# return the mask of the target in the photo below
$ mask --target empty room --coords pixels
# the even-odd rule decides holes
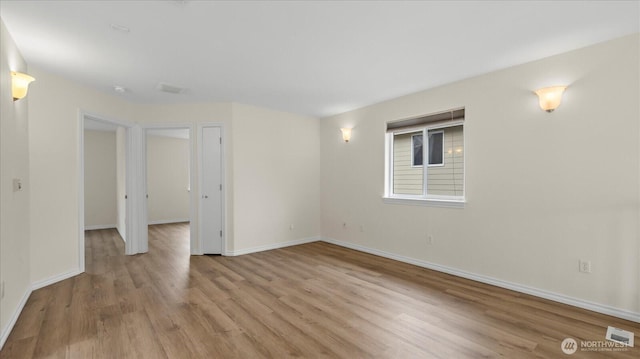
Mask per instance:
[[[0,1],[0,358],[640,358],[640,1],[211,1],[177,0],[117,1]]]

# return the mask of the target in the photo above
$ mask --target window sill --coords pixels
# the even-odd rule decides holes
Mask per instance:
[[[453,208],[464,208],[466,201],[463,199],[458,200],[448,199],[433,199],[419,198],[397,197],[383,197],[382,199],[385,204],[413,205],[418,206],[436,207]]]

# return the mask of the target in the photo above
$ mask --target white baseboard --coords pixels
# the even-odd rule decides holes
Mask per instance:
[[[180,219],[176,219],[160,220],[148,221],[149,226],[150,225],[163,224],[180,223],[185,222],[190,222],[190,219],[188,218],[184,218]]]
[[[31,294],[32,289],[28,288],[25,292],[23,296],[16,309],[11,317],[10,321],[7,323],[6,327],[2,329],[2,335],[0,338],[0,351],[3,347],[19,317],[27,301]]]
[[[523,293],[569,305],[616,317],[640,323],[640,313],[634,312],[605,305],[540,289],[506,281],[445,266],[396,254],[375,249],[352,243],[336,240],[331,238],[323,237],[322,241],[340,246],[375,255],[445,273],[464,278]]]
[[[52,277],[37,281],[32,284],[32,290],[36,290],[44,287],[75,276],[83,273],[77,269],[70,271]]]
[[[236,256],[265,251],[303,244],[319,241],[321,240],[321,237],[312,237],[290,241],[271,244],[255,247],[243,249],[228,251],[224,252],[226,256]]]
[[[122,232],[121,231],[119,227],[116,227],[116,229],[124,243],[126,244],[126,239]]]
[[[94,230],[109,229],[113,229],[117,227],[116,223],[111,225],[95,225],[85,226],[84,229],[87,230]]]

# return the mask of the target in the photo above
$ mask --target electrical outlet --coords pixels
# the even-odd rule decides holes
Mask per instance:
[[[360,227],[360,232],[364,232],[364,225],[361,224]]]
[[[579,262],[579,271],[583,273],[591,273],[592,271],[591,261],[580,259]]]
[[[289,230],[293,230],[295,228],[294,225],[295,224],[290,224],[289,229]]]
[[[434,241],[433,237],[434,236],[430,234],[428,235],[427,236],[427,243],[428,245],[432,245]]]

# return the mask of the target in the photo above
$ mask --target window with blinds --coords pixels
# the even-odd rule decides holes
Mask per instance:
[[[386,197],[459,202],[464,202],[464,127],[465,109],[461,108],[424,116],[387,123]]]

